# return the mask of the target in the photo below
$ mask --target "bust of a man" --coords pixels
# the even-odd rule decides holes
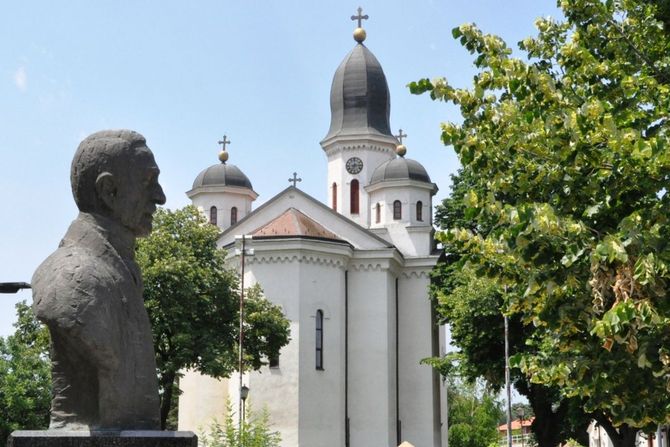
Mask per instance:
[[[159,170],[143,136],[130,130],[110,130],[95,133],[83,140],[76,151],[71,168],[71,184],[74,198],[80,212],[69,228],[57,250],[40,265],[32,279],[35,315],[50,329],[53,391],[50,429],[87,430],[159,429],[159,400],[155,360],[150,323],[143,303],[141,274],[134,260],[135,239],[151,232],[153,215],[157,205],[165,203],[165,196],[158,182]]]

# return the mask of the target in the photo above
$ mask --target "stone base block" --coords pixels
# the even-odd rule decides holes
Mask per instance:
[[[193,432],[181,431],[94,431],[78,431],[37,430],[33,431],[15,431],[8,437],[7,447],[197,447],[197,437]]]

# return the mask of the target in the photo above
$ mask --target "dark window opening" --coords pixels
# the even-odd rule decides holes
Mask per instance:
[[[380,223],[381,217],[381,207],[379,203],[377,203],[375,209],[375,221],[376,223]]]
[[[316,329],[316,370],[323,370],[323,310],[317,310],[316,315],[316,321],[315,325]]]
[[[217,225],[217,210],[216,206],[212,206],[210,209],[210,223],[213,225]]]
[[[350,188],[350,214],[359,214],[359,181],[355,179],[351,181]]]
[[[238,210],[236,207],[232,207],[231,210],[231,217],[230,222],[231,220],[231,225],[235,225],[237,223],[238,217]]]
[[[332,209],[335,211],[337,211],[337,184],[335,183],[333,183],[332,188]]]
[[[272,368],[279,368],[279,354],[270,357],[269,360],[269,367]]]
[[[421,201],[418,201],[416,204],[416,220],[419,221],[423,221],[422,212],[423,206]]]
[[[396,220],[400,220],[402,217],[402,210],[401,201],[397,200],[393,202],[393,219]]]

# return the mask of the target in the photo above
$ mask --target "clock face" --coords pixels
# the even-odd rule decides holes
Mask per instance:
[[[360,173],[363,167],[363,163],[361,159],[357,157],[352,157],[347,160],[346,165],[346,170],[351,174],[356,174]]]

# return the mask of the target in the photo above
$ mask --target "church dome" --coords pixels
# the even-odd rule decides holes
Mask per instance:
[[[402,180],[412,180],[427,183],[432,183],[424,167],[418,161],[399,157],[388,161],[377,167],[373,173],[370,181],[370,185],[385,181]]]
[[[344,135],[374,134],[392,137],[389,123],[390,109],[390,96],[386,78],[380,64],[374,55],[360,42],[353,49],[344,59],[336,70],[331,87],[330,101],[331,111],[331,123],[329,131],[324,140],[334,137]]]
[[[246,175],[236,166],[231,164],[220,163],[211,166],[202,171],[196,178],[193,184],[193,189],[205,186],[232,186],[253,189],[250,181]]]

